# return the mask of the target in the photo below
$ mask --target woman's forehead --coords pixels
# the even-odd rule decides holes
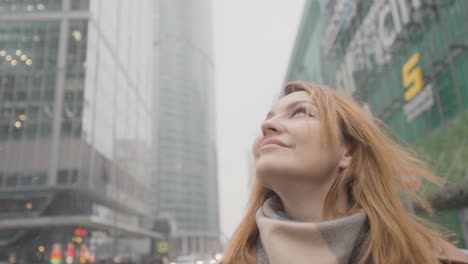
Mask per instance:
[[[308,92],[304,91],[299,91],[288,94],[282,97],[273,104],[272,109],[273,110],[279,110],[287,108],[290,105],[297,102],[304,102],[315,103],[312,97]]]

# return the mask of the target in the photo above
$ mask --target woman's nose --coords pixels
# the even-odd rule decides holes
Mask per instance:
[[[281,133],[284,129],[283,125],[279,122],[279,120],[273,118],[269,118],[271,119],[264,120],[261,125],[261,128],[263,136],[269,136],[275,134]]]

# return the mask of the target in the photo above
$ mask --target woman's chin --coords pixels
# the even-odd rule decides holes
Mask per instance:
[[[259,159],[255,164],[255,170],[257,177],[263,178],[266,177],[273,177],[277,175],[284,175],[291,171],[292,167],[287,165],[284,160],[278,159],[268,158],[270,159]]]

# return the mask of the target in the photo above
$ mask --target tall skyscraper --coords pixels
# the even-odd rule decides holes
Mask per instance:
[[[168,214],[175,219],[177,228],[175,242],[178,254],[205,253],[216,250],[219,246],[219,229],[216,156],[214,70],[212,41],[211,8],[211,0],[194,1],[172,0],[161,0],[159,9],[158,60],[159,64],[157,72],[158,77],[155,98],[156,113],[155,128],[157,167],[157,176],[153,182],[154,210],[155,214]]]
[[[96,260],[109,258],[134,256],[143,247],[132,249],[131,239],[155,238],[159,235],[142,225],[143,219],[150,213],[151,177],[153,173],[154,150],[152,129],[154,88],[156,13],[158,7],[153,0],[98,0],[57,0],[11,1],[0,1],[0,262],[10,259],[18,263],[28,263],[55,258],[64,258],[64,250],[76,258],[80,256],[73,252],[86,252]],[[195,91],[186,87],[178,87],[180,98]],[[199,82],[200,87],[209,82]]]

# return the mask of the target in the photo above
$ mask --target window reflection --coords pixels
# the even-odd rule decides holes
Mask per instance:
[[[195,205],[199,208],[206,206],[208,197],[200,188],[206,188],[200,181],[206,172],[206,142],[201,141],[206,133],[203,111],[194,106],[204,104],[201,90],[191,91],[192,84],[180,88],[185,91],[161,96],[161,113],[172,106],[168,102],[187,93],[191,97],[181,102],[184,106],[177,112],[168,110],[162,118],[169,129],[161,132],[161,148],[178,150],[165,153],[173,160],[162,158],[159,165],[155,160],[157,139],[153,138],[155,103],[154,93],[155,82],[158,32],[159,2],[151,0],[134,1],[95,0],[0,0],[0,62],[0,262],[13,259],[15,263],[48,263],[55,261],[78,263],[101,261],[126,261],[137,253],[128,249],[134,247],[134,240],[148,248],[144,254],[155,254],[153,244],[162,239],[156,228],[156,213],[170,213],[171,225],[178,219],[181,230],[217,228],[216,212],[201,211],[203,215],[192,217],[186,208]],[[216,235],[210,234],[196,238],[190,235],[175,239],[176,243],[185,244],[193,240],[194,247],[217,245]],[[158,172],[165,173],[160,185],[173,194],[158,196],[156,177]],[[180,132],[181,124],[169,122],[171,118],[179,118],[192,127],[191,132]],[[183,52],[168,51],[180,64],[191,57]],[[187,70],[187,66],[172,65],[171,72]],[[85,230],[86,234],[76,235],[76,229]],[[2,211],[2,204],[12,210]],[[13,226],[4,226],[15,221]],[[183,194],[179,198],[175,191]]]

